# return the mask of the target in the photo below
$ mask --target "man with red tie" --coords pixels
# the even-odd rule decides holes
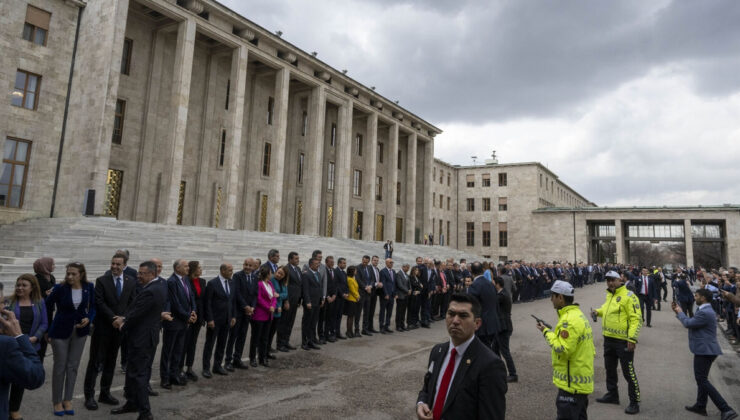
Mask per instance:
[[[654,279],[648,272],[648,268],[642,267],[641,274],[637,279],[635,283],[635,287],[643,316],[643,322],[646,322],[646,327],[651,327],[651,312],[652,308],[657,302],[657,294]]]
[[[478,419],[496,420],[505,418],[506,408],[505,395],[507,391],[506,368],[502,360],[477,338],[474,333],[481,325],[481,307],[476,298],[469,294],[452,294],[449,307],[445,319],[450,341],[434,346],[431,352],[423,386],[417,398],[417,419],[424,420],[459,419],[473,420]]]

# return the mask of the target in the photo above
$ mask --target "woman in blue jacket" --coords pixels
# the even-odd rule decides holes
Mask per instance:
[[[288,310],[289,306],[288,300],[288,289],[287,285],[288,279],[288,269],[286,266],[282,266],[274,273],[271,282],[274,290],[277,295],[276,309],[274,313],[271,323],[268,341],[268,358],[273,359],[276,357],[272,355],[272,345],[274,337],[277,331],[278,325],[280,321],[283,309]]]
[[[95,316],[95,299],[94,284],[88,283],[84,263],[71,263],[66,266],[65,282],[54,286],[46,300],[47,312],[56,308],[56,312],[48,332],[49,341],[53,350],[52,398],[54,406],[54,415],[59,416],[75,414],[71,404],[79,363],[85,346],[86,338],[90,332],[90,326]]]

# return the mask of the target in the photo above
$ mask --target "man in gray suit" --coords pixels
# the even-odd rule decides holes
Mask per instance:
[[[402,269],[397,272],[395,278],[396,316],[396,331],[407,331],[404,321],[406,317],[408,299],[411,290],[410,281],[407,274],[409,269],[409,264],[403,264]]]
[[[717,324],[716,315],[711,306],[712,294],[708,289],[700,289],[695,292],[695,299],[698,309],[692,318],[687,317],[676,302],[672,302],[672,307],[678,319],[689,331],[689,344],[690,350],[694,355],[694,373],[698,388],[697,399],[693,406],[685,406],[686,410],[702,415],[707,416],[706,408],[708,396],[721,412],[721,420],[730,420],[738,417],[737,413],[733,410],[709,381],[708,376],[713,362],[722,352],[716,337]]]

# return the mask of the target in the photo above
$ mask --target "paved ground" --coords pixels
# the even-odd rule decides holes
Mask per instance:
[[[348,340],[325,346],[320,351],[281,353],[269,369],[261,367],[207,380],[201,377],[197,383],[169,391],[159,388],[157,379],[152,385],[161,395],[151,399],[155,417],[162,419],[245,419],[249,418],[274,419],[322,419],[341,418],[364,419],[414,419],[415,401],[425,371],[429,351],[435,343],[447,340],[443,322],[435,322],[431,330],[421,329],[410,332]],[[653,312],[653,328],[644,328],[636,353],[636,369],[643,401],[638,417],[660,419],[690,419],[699,417],[685,411],[682,406],[693,403],[696,391],[686,332],[665,305],[662,312]],[[555,387],[551,384],[550,351],[528,314],[533,313],[555,324],[557,317],[548,299],[531,303],[514,305],[512,348],[519,375],[519,382],[510,386],[507,395],[507,419],[541,419],[554,418]],[[735,409],[740,407],[740,359],[722,336],[719,341],[726,348],[725,355],[719,358],[712,370],[711,380]],[[595,326],[596,344],[596,392],[590,397],[589,414],[590,419],[610,419],[633,418],[622,413],[627,401],[626,384],[620,376],[622,406],[600,405],[593,400],[605,391],[601,331],[600,326]],[[50,379],[47,375],[48,382],[41,389],[25,393],[22,412],[26,419],[51,418]],[[109,407],[104,405],[95,413],[83,408],[82,386],[87,358],[85,354],[80,370],[74,404],[78,419],[110,419]],[[601,304],[605,294],[603,283],[577,290],[577,300],[586,311]],[[114,384],[114,395],[121,399],[123,374],[117,373]],[[710,402],[709,415],[718,419],[719,412]],[[154,362],[154,377],[158,378],[158,363]],[[52,360],[48,357],[45,364],[49,373]],[[293,335],[293,345],[299,341],[298,334]],[[132,413],[121,418],[136,418]],[[196,360],[196,372],[201,371]]]

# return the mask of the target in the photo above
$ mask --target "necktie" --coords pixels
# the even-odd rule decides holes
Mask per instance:
[[[122,293],[122,284],[121,279],[122,278],[118,277],[116,279],[116,290],[117,296],[119,299]]]
[[[320,284],[320,279],[318,273],[316,272],[314,272],[314,276],[318,284],[319,282]]]
[[[230,292],[228,284],[228,280],[224,280],[224,286],[227,296],[231,295],[230,294]]]
[[[648,290],[647,277],[643,277],[643,282],[644,294],[646,295],[648,294]]]
[[[187,297],[189,298],[189,290],[185,283],[184,278],[181,278],[181,283],[185,291]]]
[[[389,268],[390,278],[391,276],[391,281],[394,281],[394,274],[393,270],[390,270]]]
[[[456,350],[454,347],[450,353],[449,361],[442,378],[433,406],[433,416],[434,420],[440,420],[441,416],[448,391],[449,387],[455,367]]]

